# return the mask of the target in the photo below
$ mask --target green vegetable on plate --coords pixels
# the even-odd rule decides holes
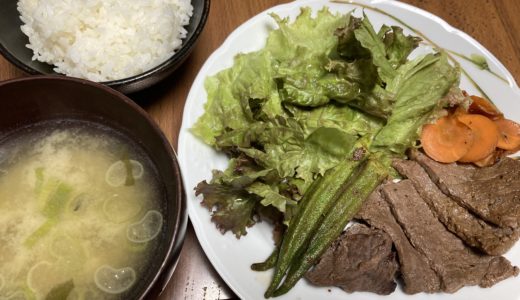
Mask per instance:
[[[400,27],[385,25],[377,32],[366,15],[359,19],[351,14],[334,14],[324,7],[313,18],[311,8],[302,8],[301,14],[293,21],[272,15],[279,27],[271,31],[265,47],[259,51],[238,55],[233,66],[206,79],[208,98],[204,112],[191,131],[210,146],[229,155],[230,161],[227,170],[214,172],[211,182],[202,181],[196,188],[196,194],[203,194],[202,204],[211,211],[213,221],[222,232],[231,231],[239,238],[247,233],[247,228],[254,225],[260,215],[284,226],[283,236],[266,262],[252,265],[256,271],[275,267],[273,280],[266,293],[266,297],[277,296],[287,292],[307,271],[338,236],[373,190],[386,178],[396,174],[391,165],[392,158],[405,156],[406,150],[415,146],[422,125],[437,117],[448,103],[443,100],[447,94],[456,92],[460,74],[458,66],[452,66],[443,51],[417,55],[413,53],[421,38],[405,34]]]

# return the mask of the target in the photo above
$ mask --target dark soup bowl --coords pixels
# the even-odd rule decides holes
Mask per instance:
[[[138,241],[146,245],[150,251],[145,264],[136,272],[132,271],[134,279],[123,292],[114,292],[111,299],[155,299],[165,287],[172,274],[178,259],[184,238],[187,221],[186,201],[182,185],[182,178],[175,153],[165,136],[144,110],[122,94],[103,85],[83,80],[57,76],[36,76],[28,78],[16,79],[0,83],[0,157],[6,153],[2,148],[3,142],[14,136],[19,136],[50,124],[64,124],[79,122],[86,127],[90,126],[104,128],[130,142],[131,146],[137,148],[149,162],[149,173],[155,180],[156,207],[162,214],[158,228],[154,233],[153,244],[145,244],[149,241]],[[143,224],[139,221],[133,221],[132,225],[124,225],[121,236],[122,244],[128,243],[129,229],[135,224]],[[134,219],[145,218],[141,205]],[[62,293],[66,286],[60,286],[56,293]],[[94,291],[101,293],[95,287],[100,287],[95,279]],[[5,205],[3,213],[0,204],[0,214],[6,213]],[[67,207],[72,213],[72,207],[69,203]],[[128,165],[124,174],[128,176]],[[117,274],[108,274],[117,278]],[[107,177],[99,177],[101,181]]]
[[[160,64],[140,74],[133,76],[116,80],[108,81],[102,83],[126,94],[136,92],[147,88],[161,81],[174,72],[186,59],[192,51],[205,25],[209,15],[210,5],[210,0],[192,0],[193,14],[188,24],[185,28],[187,32],[186,38],[183,39],[181,47],[170,57]],[[23,23],[20,19],[20,14],[17,9],[17,5],[18,1],[13,0],[3,1],[0,7],[0,53],[8,60],[22,70],[29,74],[36,75],[56,75],[52,65],[38,61],[32,59],[33,55],[33,51],[25,46],[30,43],[28,37],[22,32],[20,28]]]

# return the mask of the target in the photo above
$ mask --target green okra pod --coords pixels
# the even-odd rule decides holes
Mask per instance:
[[[364,158],[357,156],[355,160],[349,157],[345,159],[334,168],[325,173],[323,177],[312,184],[309,191],[302,200],[297,214],[291,221],[284,236],[279,253],[274,276],[270,285],[265,294],[266,298],[271,297],[273,293],[278,287],[294,259],[302,253],[313,236],[316,230],[329,209],[334,205],[337,194],[342,192],[345,188],[349,178],[354,171]]]
[[[284,282],[272,295],[277,296],[284,294],[290,290],[298,281],[317,261],[325,251],[341,233],[347,224],[360,209],[364,201],[383,180],[387,175],[388,169],[376,159],[369,159],[367,162],[357,168],[356,172],[348,179],[348,183],[345,190],[338,192],[333,206],[329,209],[327,214],[323,221],[315,232],[305,252],[293,261]]]
[[[279,250],[279,246],[276,246],[275,248],[268,258],[263,262],[259,263],[255,263],[251,265],[251,269],[255,271],[265,271],[274,267],[275,267],[277,261]]]

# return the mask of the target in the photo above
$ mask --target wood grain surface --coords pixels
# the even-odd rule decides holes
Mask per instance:
[[[177,140],[186,96],[197,73],[209,55],[220,46],[227,36],[238,26],[253,16],[272,6],[290,1],[270,0],[212,0],[210,15],[206,26],[194,51],[181,68],[166,80],[150,89],[130,96],[148,111],[166,134],[173,146],[177,147]],[[516,0],[405,0],[403,1],[436,14],[455,27],[469,34],[481,43],[497,57],[511,72],[517,81],[520,79],[520,10],[520,1]],[[160,299],[231,299],[236,297],[220,278],[204,254],[197,240],[191,225],[189,225],[185,242],[175,274]],[[26,76],[0,56],[0,80]]]

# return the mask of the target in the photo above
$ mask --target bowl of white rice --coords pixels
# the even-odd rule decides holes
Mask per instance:
[[[206,22],[209,12],[210,0],[23,0],[7,1],[0,6],[0,52],[5,58],[28,74],[61,75],[85,79],[104,84],[125,93],[130,93],[145,89],[160,81],[172,73],[189,55]]]

